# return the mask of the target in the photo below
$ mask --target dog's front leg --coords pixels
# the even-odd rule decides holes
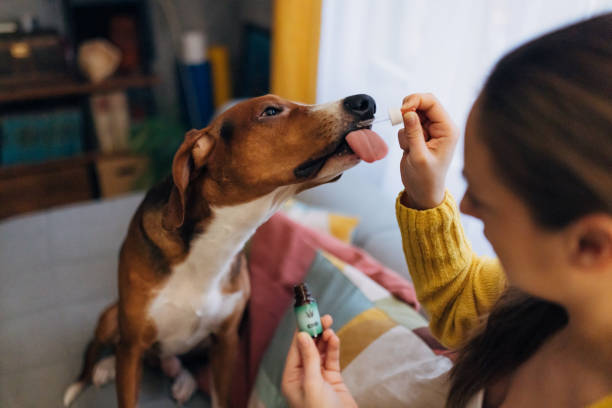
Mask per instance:
[[[216,342],[211,351],[211,362],[212,374],[211,379],[212,383],[210,388],[211,392],[212,408],[226,408],[230,406],[230,392],[232,380],[232,376],[238,350],[238,335],[236,326],[236,330],[232,330],[218,337]]]
[[[227,283],[226,290],[236,293],[240,298],[231,316],[223,322],[219,331],[215,336],[216,340],[212,345],[210,354],[212,374],[211,378],[210,391],[213,408],[226,407],[231,406],[230,395],[234,366],[238,352],[239,339],[238,332],[250,295],[250,281],[248,269],[248,262],[243,252],[234,261],[230,278]]]
[[[118,405],[121,408],[135,408],[138,404],[138,397],[141,378],[143,349],[136,345],[120,341],[116,354],[116,385]]]

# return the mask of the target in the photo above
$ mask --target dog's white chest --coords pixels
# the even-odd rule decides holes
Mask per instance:
[[[245,204],[214,209],[212,220],[204,233],[192,241],[190,253],[182,263],[174,267],[168,280],[154,298],[149,308],[149,316],[153,321],[157,330],[157,339],[161,346],[161,352],[165,355],[175,355],[187,352],[216,330],[225,319],[236,311],[236,307],[242,299],[243,292],[224,293],[222,289],[234,258],[257,227],[269,217],[287,197],[293,194],[293,189],[284,188]]]
[[[216,282],[194,282],[188,279],[189,274],[182,271],[175,271],[169,281],[156,297],[151,305],[150,316],[155,323],[157,331],[157,339],[160,344],[162,355],[175,355],[185,353],[192,349],[212,333],[216,331],[221,323],[235,311],[236,307],[242,296],[242,292],[223,293],[220,284]]]

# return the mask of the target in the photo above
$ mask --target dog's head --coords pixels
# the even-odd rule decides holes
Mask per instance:
[[[182,225],[190,195],[206,201],[208,205],[219,206],[242,203],[267,194],[282,186],[294,186],[296,192],[335,180],[346,170],[356,165],[360,160],[351,149],[345,139],[347,134],[360,128],[359,122],[373,118],[376,108],[374,100],[369,95],[356,95],[331,103],[320,105],[301,105],[273,95],[266,95],[243,102],[226,111],[204,129],[189,131],[174,157],[172,172],[174,185],[164,223],[167,228],[175,228]]]

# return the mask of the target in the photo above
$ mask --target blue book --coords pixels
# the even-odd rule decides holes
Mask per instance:
[[[205,62],[198,64],[185,64],[179,61],[177,64],[177,77],[179,85],[179,94],[181,103],[187,122],[191,128],[195,128],[199,129],[207,126],[214,112],[214,107],[212,85],[211,68],[209,62]]]

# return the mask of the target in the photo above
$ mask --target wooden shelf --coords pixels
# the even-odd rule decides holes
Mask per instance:
[[[0,165],[0,219],[17,214],[49,208],[58,205],[78,202],[100,197],[101,192],[100,187],[104,187],[103,196],[109,196],[124,191],[129,187],[131,172],[137,175],[138,171],[142,172],[145,165],[130,153],[118,153],[108,154],[92,151],[82,153],[78,155],[36,163],[29,163],[9,165]],[[132,75],[113,77],[97,84],[70,79],[14,85],[3,84],[0,88],[0,107],[27,105],[32,101],[40,101],[71,96],[82,96],[132,88],[148,88],[160,82],[156,75]],[[102,163],[104,168],[100,170]]]
[[[54,159],[36,163],[29,163],[0,166],[0,180],[18,177],[33,175],[61,170],[94,163],[100,159],[108,159],[134,157],[139,155],[130,152],[106,154],[95,152],[90,152],[59,159]]]
[[[0,179],[4,179],[25,176],[54,171],[90,163],[94,161],[99,154],[93,152],[91,153],[86,153],[59,159],[52,159],[44,162],[7,165],[0,166]]]
[[[155,85],[159,82],[158,76],[150,75],[132,75],[130,76],[121,76],[113,77],[96,84],[84,81],[70,80],[63,80],[58,82],[48,83],[40,83],[10,87],[3,87],[0,91],[0,103],[6,103],[59,97],[77,95],[84,95],[123,89],[132,88],[143,88]]]
[[[133,190],[134,181],[146,171],[146,158],[132,153],[120,153],[104,154],[91,152],[75,156],[38,163],[13,165],[0,167],[0,220],[7,217],[28,212],[42,210],[55,206],[85,201],[101,197],[108,197]]]

